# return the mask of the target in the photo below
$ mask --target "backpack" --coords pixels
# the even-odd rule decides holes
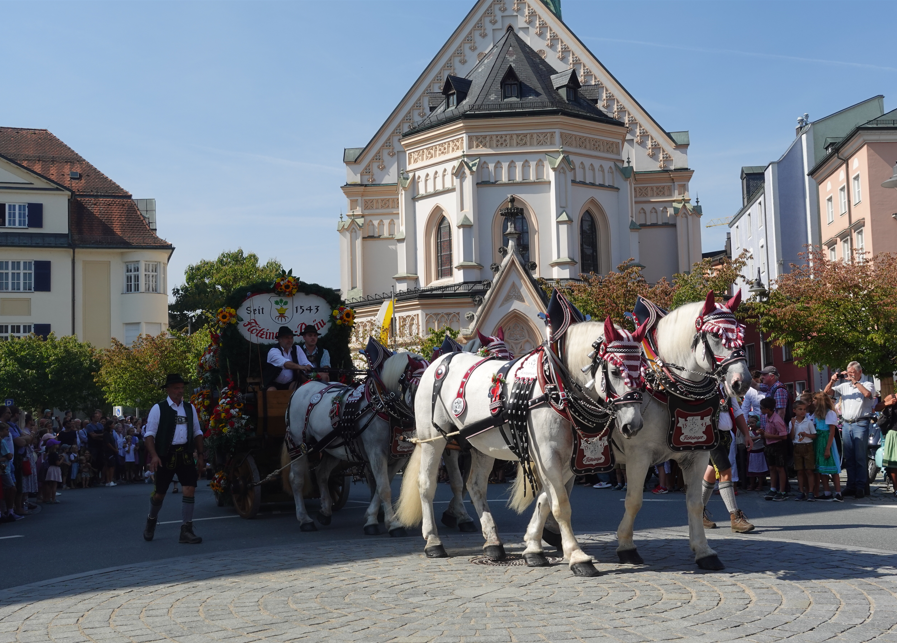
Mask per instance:
[[[775,398],[775,392],[780,388],[786,392],[787,396],[784,419],[786,426],[789,425],[793,416],[793,406],[794,398],[790,391],[781,382],[777,382],[769,391],[767,397]]]

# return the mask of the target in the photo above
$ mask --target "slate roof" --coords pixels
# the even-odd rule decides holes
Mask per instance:
[[[864,130],[887,129],[897,129],[897,109],[895,109],[854,127],[847,135],[840,139],[833,137],[827,138],[825,142],[827,150],[827,154],[807,173],[811,176],[833,156],[837,154],[860,131]]]
[[[505,34],[465,77],[470,83],[465,100],[459,100],[457,107],[448,108],[445,101],[415,127],[405,132],[404,137],[462,119],[525,116],[540,114],[559,114],[626,127],[621,121],[611,118],[588,99],[589,95],[579,95],[575,101],[568,102],[555,87],[563,87],[569,83],[579,87],[579,79],[570,81],[571,70],[559,73],[510,28]],[[521,83],[521,95],[519,99],[502,99],[502,81],[508,72],[510,67]],[[459,77],[447,78],[457,90]]]
[[[0,127],[0,156],[72,192],[69,218],[71,241],[76,247],[141,248],[172,248],[171,244],[158,237],[135,204],[130,193],[113,181],[47,130],[5,127]],[[78,172],[81,178],[72,178],[71,172]]]

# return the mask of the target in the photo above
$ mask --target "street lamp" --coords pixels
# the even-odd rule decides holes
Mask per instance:
[[[757,273],[757,279],[750,283],[749,291],[757,300],[764,304],[769,298],[769,294],[767,289],[761,278],[760,268],[758,266]],[[760,340],[761,355],[760,356],[760,365],[761,369],[766,366],[765,361],[765,345],[762,330],[762,316],[758,314],[758,332]]]
[[[897,188],[897,163],[895,163],[894,171],[892,177],[884,181],[881,186],[885,188]]]

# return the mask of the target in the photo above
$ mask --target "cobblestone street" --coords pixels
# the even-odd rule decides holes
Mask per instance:
[[[727,531],[709,534],[727,569],[717,574],[697,571],[682,530],[656,529],[636,533],[640,551],[648,565],[635,567],[617,565],[613,534],[582,535],[583,548],[599,561],[600,578],[575,578],[563,563],[535,570],[522,566],[486,566],[472,563],[480,556],[480,535],[445,537],[451,559],[425,560],[420,538],[382,538],[299,545],[292,552],[282,547],[217,553],[114,568],[47,581],[0,592],[0,643],[50,641],[73,643],[84,641],[175,641],[183,643],[206,641],[444,641],[448,642],[599,641],[897,641],[897,558],[894,554],[731,534]],[[520,537],[509,538],[508,553],[521,553]]]

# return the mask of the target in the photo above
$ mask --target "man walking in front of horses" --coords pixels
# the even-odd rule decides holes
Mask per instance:
[[[196,536],[193,529],[194,497],[198,479],[198,472],[204,470],[203,453],[203,433],[197,412],[193,405],[183,400],[185,383],[179,374],[169,374],[163,387],[167,393],[167,398],[152,407],[147,418],[145,444],[149,457],[148,467],[155,475],[155,486],[150,502],[150,511],[144,532],[144,539],[150,542],[153,538],[158,516],[170,483],[176,474],[183,487],[182,504],[182,521],[179,542],[185,544],[198,544],[202,542],[201,537]],[[198,462],[194,461],[194,449],[197,453]]]

